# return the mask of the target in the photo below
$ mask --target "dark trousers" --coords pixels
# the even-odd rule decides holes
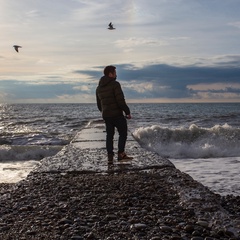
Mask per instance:
[[[119,134],[118,145],[118,152],[120,153],[125,151],[125,147],[127,138],[127,121],[125,117],[123,116],[119,116],[121,117],[112,117],[104,118],[106,127],[106,134],[107,132],[106,139],[106,146],[108,154],[112,154],[114,153],[113,148],[114,150],[113,141],[115,132],[115,128],[116,128]]]

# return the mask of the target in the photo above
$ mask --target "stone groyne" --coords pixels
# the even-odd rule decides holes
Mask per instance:
[[[206,187],[194,180],[188,175],[178,170],[169,160],[143,149],[130,135],[125,149],[135,158],[130,163],[118,164],[116,159],[113,165],[107,165],[104,125],[102,121],[93,121],[80,131],[69,145],[65,146],[59,153],[52,157],[44,158],[38,168],[31,172],[26,179],[16,184],[1,184],[0,193],[0,239],[144,239],[148,240],[167,239],[189,239],[196,240],[207,239],[239,239],[240,221],[239,205],[240,201],[238,197],[223,198],[212,192]]]

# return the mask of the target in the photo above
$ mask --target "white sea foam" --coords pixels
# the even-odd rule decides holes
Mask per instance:
[[[204,185],[209,187],[213,191],[222,195],[232,194],[240,196],[240,184],[239,186],[240,178],[239,171],[240,157],[231,157],[229,158],[220,158],[198,159],[169,159],[177,168],[193,177],[196,180],[200,182]]]
[[[62,149],[62,146],[41,146],[37,145],[33,146],[21,145],[15,146],[17,145],[0,145],[0,182],[10,183],[14,183],[26,178],[29,173],[39,164],[39,160],[45,157],[52,156],[54,155]]]
[[[201,128],[194,124],[192,124],[188,129],[184,128],[171,129],[169,128],[164,128],[158,125],[154,125],[150,127],[140,128],[136,129],[133,133],[134,138],[139,141],[141,145],[149,149],[158,153],[162,156],[172,158],[210,158],[229,157],[240,156],[240,129],[234,128],[227,124],[221,125],[223,126],[217,125],[211,128]]]
[[[1,162],[10,161],[18,161],[25,160],[23,161],[30,160],[39,160],[43,158],[48,156],[52,156],[62,149],[62,146],[46,146],[32,145],[34,146],[28,145],[0,145],[0,164]]]
[[[29,160],[28,161],[24,161],[4,162],[0,162],[0,182],[9,183],[15,183],[26,178],[29,173],[39,164],[39,161]]]

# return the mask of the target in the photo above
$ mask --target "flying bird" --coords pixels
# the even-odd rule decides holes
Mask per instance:
[[[21,46],[15,45],[13,46],[16,51],[18,52],[18,49],[23,47]]]
[[[108,26],[109,26],[108,29],[110,30],[114,30],[115,28],[114,29],[113,25],[111,21]]]

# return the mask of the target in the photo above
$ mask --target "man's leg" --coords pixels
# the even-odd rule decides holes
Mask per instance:
[[[125,117],[122,116],[122,117],[117,118],[115,121],[115,125],[117,129],[119,134],[118,145],[118,152],[121,153],[125,151],[125,147],[127,138],[127,122],[125,118]]]
[[[123,117],[116,119],[115,124],[115,125],[119,133],[118,150],[118,159],[119,161],[124,160],[122,161],[131,160],[133,159],[133,157],[129,157],[125,152],[125,148],[127,137],[127,121],[125,117]]]
[[[103,119],[105,120],[106,132],[106,147],[108,154],[112,154],[112,155],[114,154],[113,149],[113,141],[115,130],[114,123],[113,125],[112,119],[108,118],[105,118],[107,119]]]

